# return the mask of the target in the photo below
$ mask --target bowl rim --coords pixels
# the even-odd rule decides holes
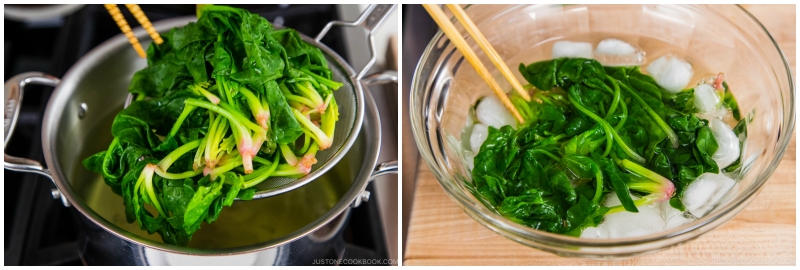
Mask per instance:
[[[740,5],[734,5],[744,14],[767,36],[781,59],[784,70],[774,70],[779,73],[785,72],[788,80],[789,105],[788,110],[784,110],[782,129],[783,135],[779,133],[778,146],[774,156],[750,187],[735,197],[727,204],[714,210],[693,222],[654,234],[630,238],[591,239],[574,237],[537,230],[511,221],[490,211],[484,206],[470,199],[468,194],[461,191],[454,181],[458,181],[437,165],[442,160],[437,160],[431,150],[434,147],[428,139],[433,137],[429,128],[427,112],[421,99],[411,98],[409,111],[412,119],[412,131],[421,155],[448,196],[454,201],[473,219],[484,226],[514,241],[530,246],[530,241],[561,246],[594,247],[594,248],[629,247],[660,242],[665,243],[654,250],[666,248],[690,240],[711,230],[727,222],[747,206],[761,190],[782,160],[794,132],[795,118],[795,91],[794,80],[788,60],[774,38],[766,28],[755,16]],[[426,61],[439,60],[430,58],[438,43],[449,40],[440,29],[429,43],[418,62],[411,85],[413,94],[415,90],[427,87],[421,84],[429,80],[421,72]],[[583,254],[610,254],[607,252],[583,252],[571,249],[566,253]],[[546,248],[539,245],[532,246],[552,252],[565,250]],[[473,215],[477,215],[487,222],[480,221]],[[631,252],[631,254],[646,253],[647,251]]]

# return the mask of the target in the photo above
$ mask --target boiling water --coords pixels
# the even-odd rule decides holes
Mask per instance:
[[[204,222],[189,243],[189,247],[211,249],[238,247],[260,243],[289,234],[311,223],[333,208],[346,191],[347,186],[339,183],[343,181],[351,181],[352,176],[334,168],[326,174],[299,189],[280,195],[258,200],[234,202],[232,206],[223,208],[217,220],[210,224]],[[136,222],[127,223],[122,197],[114,193],[99,174],[87,171],[79,160],[74,162],[71,180],[77,195],[91,208],[105,219],[125,230],[147,239],[163,242],[158,234],[148,234],[145,230],[141,230]],[[80,157],[85,158],[104,149],[113,140],[110,132],[114,114],[88,133],[93,135]],[[157,213],[153,208],[149,208],[151,213]]]

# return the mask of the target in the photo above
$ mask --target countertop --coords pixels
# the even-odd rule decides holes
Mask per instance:
[[[561,257],[522,245],[493,232],[468,216],[461,208],[446,195],[425,163],[420,158],[418,168],[403,265],[796,265],[796,132],[794,134],[783,159],[763,189],[749,205],[732,220],[688,243],[659,252],[625,260],[611,261],[602,261]],[[796,31],[795,27],[796,9],[794,5],[745,5],[747,9],[770,31],[789,61],[793,74],[796,79]]]

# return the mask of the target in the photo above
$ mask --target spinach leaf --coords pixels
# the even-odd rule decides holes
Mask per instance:
[[[288,104],[284,96],[280,91],[277,84],[273,80],[263,86],[266,98],[269,105],[271,116],[271,127],[270,129],[276,138],[276,142],[280,144],[285,144],[293,142],[303,133],[303,130],[298,122],[294,117]]]
[[[231,206],[237,197],[243,200],[253,199],[257,190],[254,186],[274,175],[301,177],[309,173],[317,153],[331,147],[339,111],[332,93],[344,84],[333,80],[325,56],[320,49],[303,41],[297,31],[287,28],[276,30],[266,19],[242,9],[223,6],[205,5],[198,8],[198,20],[163,34],[163,44],[152,44],[147,50],[147,67],[135,73],[128,88],[136,99],[113,119],[111,131],[114,139],[107,149],[83,159],[83,165],[87,170],[101,174],[113,191],[122,196],[127,221],[136,223],[149,233],[159,233],[166,244],[186,245],[203,222],[210,223],[216,220],[225,206]],[[513,182],[518,183],[519,161],[515,171],[491,170],[488,178],[513,175]],[[281,89],[301,89],[293,92]],[[506,155],[511,150],[503,148]]]
[[[685,207],[682,202],[683,195],[688,185],[692,183],[698,176],[704,173],[704,169],[702,165],[697,164],[695,165],[678,165],[678,177],[672,181],[676,183],[676,194],[670,200],[670,205],[678,210],[685,211]]]
[[[602,144],[606,142],[605,138],[606,138],[603,128],[599,125],[595,125],[595,127],[584,132],[577,136],[572,137],[564,146],[564,150],[565,155],[588,155],[598,149]]]
[[[221,188],[222,190],[222,181],[206,181],[206,185],[200,185],[197,189],[186,207],[184,216],[183,229],[190,234],[200,228],[200,223],[205,219],[208,214],[209,208],[215,199],[222,195]]]
[[[734,133],[740,138],[740,149],[744,149],[744,142],[741,138],[747,138],[747,127],[748,119],[742,119],[733,129]],[[740,153],[739,158],[730,165],[722,170],[729,173],[735,172],[740,169],[742,165],[742,160],[744,156],[744,153]]]
[[[726,81],[722,83],[724,90],[723,103],[727,108],[731,110],[732,114],[732,115],[737,121],[741,120],[741,116],[738,104],[733,94],[729,89],[729,88]]]
[[[625,210],[631,212],[638,212],[638,209],[631,198],[627,184],[629,181],[629,176],[621,171],[611,159],[602,159],[599,163],[603,170],[604,175],[609,180],[611,188],[616,194]]]
[[[603,220],[603,216],[609,209],[601,206],[593,201],[581,196],[577,204],[571,207],[567,211],[567,228],[566,235],[579,236],[583,229],[590,227],[596,227]]]
[[[562,63],[567,59],[563,58],[559,58],[557,59],[537,62],[526,66],[524,64],[520,64],[519,69],[520,72],[526,80],[540,90],[547,91],[552,89],[557,83],[558,77],[557,72]]]
[[[678,93],[673,101],[675,105],[675,109],[685,114],[689,114],[694,112],[695,108],[694,107],[694,88],[682,91]]]
[[[638,212],[638,207],[669,200],[672,207],[684,210],[681,200],[687,187],[702,173],[720,171],[712,157],[719,147],[706,121],[694,115],[693,90],[689,89],[673,94],[666,93],[652,77],[642,73],[639,67],[602,67],[595,59],[559,58],[519,66],[520,74],[538,90],[528,103],[515,94],[510,97],[512,102],[526,121],[516,129],[506,126],[499,129],[490,127],[488,136],[473,161],[472,182],[466,182],[470,191],[483,203],[509,219],[535,229],[579,237],[583,229],[600,224],[604,216],[622,211]],[[612,191],[620,198],[620,205],[603,207],[603,200]],[[734,132],[746,135],[746,125],[743,120]],[[729,167],[733,172],[740,166],[738,161]],[[731,95],[729,109],[737,107]],[[632,194],[642,196],[634,201]]]
[[[720,171],[716,163],[712,158],[712,157],[718,148],[718,145],[716,141],[710,128],[706,126],[699,129],[697,135],[696,145],[694,153],[695,157],[704,167],[704,172],[716,173]]]

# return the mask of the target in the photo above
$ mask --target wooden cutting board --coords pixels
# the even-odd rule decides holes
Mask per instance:
[[[796,265],[796,134],[793,132],[791,142],[782,161],[760,193],[745,210],[724,225],[686,244],[656,253],[620,261],[602,261],[561,257],[522,245],[501,236],[473,220],[446,195],[425,163],[420,160],[404,258],[403,265]],[[795,5],[746,5],[747,9],[762,22],[779,44],[790,63],[795,78],[796,10]]]

